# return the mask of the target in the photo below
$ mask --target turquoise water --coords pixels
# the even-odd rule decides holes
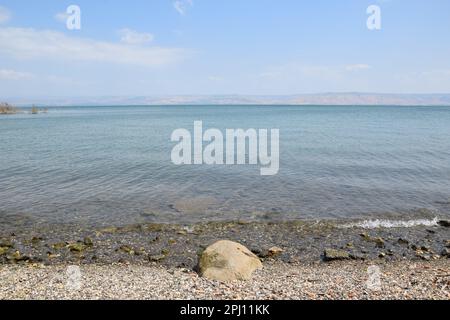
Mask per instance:
[[[182,223],[215,220],[246,219],[262,220],[395,217],[407,219],[428,216],[450,216],[450,107],[257,106],[154,106],[150,107],[82,107],[50,108],[49,113],[36,115],[24,114],[0,117],[0,217],[26,216],[41,222],[84,222],[94,224],[136,223],[149,221]],[[171,132],[179,127],[193,130],[193,122],[202,119],[204,128],[257,128],[280,128],[280,172],[274,176],[260,176],[260,166],[175,166],[169,157],[174,144],[170,140]]]

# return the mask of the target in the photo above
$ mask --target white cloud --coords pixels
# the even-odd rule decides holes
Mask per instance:
[[[348,71],[357,71],[371,69],[371,66],[366,64],[352,64],[354,65],[349,65],[345,66],[345,70]]]
[[[212,75],[208,77],[208,80],[211,81],[215,82],[219,81],[223,81],[224,80],[223,78],[219,76]]]
[[[40,59],[64,61],[76,61],[103,62],[121,64],[136,65],[148,67],[154,67],[173,63],[181,60],[190,55],[190,51],[176,48],[149,47],[133,46],[124,44],[101,41],[85,38],[71,37],[63,33],[47,30],[37,30],[29,28],[0,28],[0,55],[4,55],[18,59]]]
[[[313,65],[307,65],[296,63],[295,62],[270,68],[266,70],[259,74],[259,78],[283,78],[287,76],[301,76],[315,78],[332,79],[336,79],[341,77],[346,76],[347,73],[366,70],[371,69],[371,66],[366,64],[353,64],[342,66]]]
[[[152,41],[153,41],[154,37],[152,34],[148,33],[140,33],[136,31],[126,28],[119,30],[119,34],[121,38],[121,42],[128,44],[136,45],[141,44],[148,43]]]
[[[21,72],[13,70],[4,69],[0,69],[0,79],[5,80],[19,80],[30,79],[34,77],[34,75],[30,73],[25,72]]]
[[[0,24],[1,24],[5,23],[9,21],[11,17],[11,14],[9,10],[1,6],[0,7]]]
[[[192,6],[193,6],[193,0],[178,0],[173,2],[173,5],[177,12],[182,15],[185,15],[188,8]]]

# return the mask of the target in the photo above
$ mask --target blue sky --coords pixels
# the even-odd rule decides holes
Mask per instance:
[[[132,0],[128,1],[98,0],[42,0],[38,1],[12,0],[0,0],[0,97],[53,97],[212,94],[242,94],[275,95],[329,92],[438,93],[450,93],[450,0],[344,0],[340,1],[330,0],[303,1],[295,0]],[[64,13],[70,4],[77,4],[81,10],[81,30],[67,30]],[[382,30],[370,30],[366,27],[367,7],[374,4],[381,8]]]

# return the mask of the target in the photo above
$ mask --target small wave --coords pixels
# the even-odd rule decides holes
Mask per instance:
[[[346,228],[351,228],[358,227],[366,229],[387,228],[409,228],[419,226],[434,226],[438,225],[439,219],[436,217],[432,219],[425,219],[403,220],[385,220],[381,219],[371,220],[366,220],[359,222],[354,223],[346,224],[341,227]]]

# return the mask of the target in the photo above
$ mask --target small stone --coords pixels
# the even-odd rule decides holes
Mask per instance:
[[[375,239],[374,240],[375,244],[376,242],[376,247],[379,248],[383,248],[385,247],[385,243],[383,239],[381,238],[377,238]]]
[[[93,246],[93,240],[89,237],[85,237],[83,241],[83,243],[87,246]]]
[[[35,245],[42,241],[44,239],[41,237],[34,237],[31,239],[31,243],[34,245]]]
[[[409,241],[405,239],[401,238],[399,238],[398,241],[399,244],[404,245],[408,245],[409,243]]]
[[[157,262],[165,259],[166,257],[166,255],[162,254],[158,255],[150,255],[149,258],[150,261]]]
[[[364,240],[368,242],[373,242],[375,243],[377,248],[383,248],[385,247],[385,243],[383,239],[381,237],[375,238],[374,238],[370,236],[366,233],[363,233],[359,235],[362,237],[363,237]]]
[[[268,252],[270,256],[275,256],[280,254],[284,252],[284,250],[276,246],[270,248],[269,247]]]
[[[441,253],[441,256],[445,257],[450,258],[450,249],[448,248],[444,248]]]
[[[21,254],[18,250],[16,251],[10,255],[9,255],[6,257],[9,261],[14,262],[26,261],[29,260],[29,257],[21,255]]]
[[[78,242],[76,243],[71,243],[67,245],[67,248],[72,252],[82,252],[86,249],[86,245],[82,243]]]
[[[386,256],[387,255],[383,252],[380,252],[378,256],[380,257],[378,258],[385,258]]]
[[[445,245],[446,248],[450,248],[450,240],[446,240]]]
[[[450,227],[450,221],[448,220],[442,220],[438,221],[438,224],[441,226],[446,227]]]
[[[342,250],[332,249],[328,249],[330,248],[324,250],[324,257],[325,261],[344,260],[346,260],[351,259],[350,254],[347,252]]]
[[[134,255],[135,254],[135,250],[133,250],[130,246],[124,245],[123,245],[118,249],[120,250],[131,255]]]
[[[66,247],[67,245],[67,243],[61,242],[60,243],[56,243],[52,245],[52,248],[56,250],[59,250]]]
[[[13,243],[9,240],[1,240],[0,243],[0,247],[14,248],[12,247],[14,247]]]
[[[7,247],[0,247],[0,256],[6,254],[9,250],[11,248]]]

